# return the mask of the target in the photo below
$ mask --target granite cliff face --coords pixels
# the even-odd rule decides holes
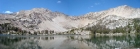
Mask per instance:
[[[91,28],[91,27],[99,25],[105,27],[103,28],[114,29],[121,27],[124,27],[128,25],[129,24],[134,25],[133,20],[133,19],[138,18],[140,18],[140,9],[136,8],[133,8],[126,5],[122,5],[124,6],[115,7],[117,8],[112,8],[108,10],[97,12],[91,12],[81,16],[76,17],[74,16],[69,16],[59,12],[53,12],[47,9],[41,8],[35,8],[31,10],[25,10],[10,14],[0,14],[0,24],[8,23],[12,24],[9,26],[13,26],[19,28],[21,29],[19,30],[24,30],[32,33],[37,32],[41,32],[45,30],[52,31],[56,33],[62,32],[66,32],[72,30],[76,28],[76,29],[83,28],[81,29]],[[2,31],[2,29],[4,28],[0,27]],[[77,29],[76,31],[78,31]]]

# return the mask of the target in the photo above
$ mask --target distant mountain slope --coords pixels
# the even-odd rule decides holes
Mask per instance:
[[[94,29],[95,28],[97,28],[92,26],[100,26],[102,27],[96,27],[98,28],[106,28],[110,30],[113,29],[111,30],[121,27],[125,27],[131,24],[132,25],[134,25],[134,21],[132,21],[136,18],[140,18],[140,9],[136,8],[133,8],[126,5],[122,5],[124,6],[115,7],[117,8],[112,8],[108,10],[97,12],[91,12],[81,16],[76,17],[72,16],[69,16],[59,12],[53,12],[47,9],[41,8],[35,8],[31,10],[26,10],[20,11],[16,13],[8,14],[0,14],[0,20],[1,20],[0,24],[9,23],[10,23],[10,26],[13,26],[22,30],[24,30],[28,32],[30,32],[34,34],[36,32],[41,33],[46,30],[48,31],[46,32],[52,31],[56,33],[65,32],[75,29],[80,29],[82,28],[86,30],[86,28],[94,28],[92,29],[93,31]],[[3,30],[3,28],[0,29]],[[85,30],[84,32],[86,32]]]

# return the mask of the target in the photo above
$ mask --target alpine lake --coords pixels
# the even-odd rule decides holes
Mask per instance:
[[[91,35],[0,35],[0,49],[140,49],[140,35],[136,34],[128,34],[124,35],[110,36]]]

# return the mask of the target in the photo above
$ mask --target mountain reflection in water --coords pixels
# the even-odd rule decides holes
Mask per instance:
[[[115,36],[94,36],[82,35],[84,36],[80,35],[60,35],[44,36],[7,36],[1,35],[0,38],[0,49],[113,49],[117,48],[124,49],[136,48],[140,48],[140,38],[139,40],[140,36],[139,35],[131,34],[131,35]]]

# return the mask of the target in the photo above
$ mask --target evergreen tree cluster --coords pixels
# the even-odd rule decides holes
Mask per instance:
[[[86,28],[86,30],[91,31],[92,34],[101,33],[105,34],[110,33],[132,33],[130,32],[140,33],[140,18],[135,18],[134,20],[133,18],[133,23],[130,24],[129,22],[128,25],[124,27],[116,27],[115,29],[111,29],[104,27],[106,26],[101,25],[97,25],[90,27]],[[133,26],[133,24],[134,24],[134,25]]]
[[[140,33],[140,18],[135,18],[134,20],[133,18],[134,28],[136,31],[136,33]]]
[[[30,33],[17,27],[12,26],[10,23],[3,23],[5,24],[0,24],[0,34],[10,32],[11,34],[15,33],[13,34],[23,34]]]

